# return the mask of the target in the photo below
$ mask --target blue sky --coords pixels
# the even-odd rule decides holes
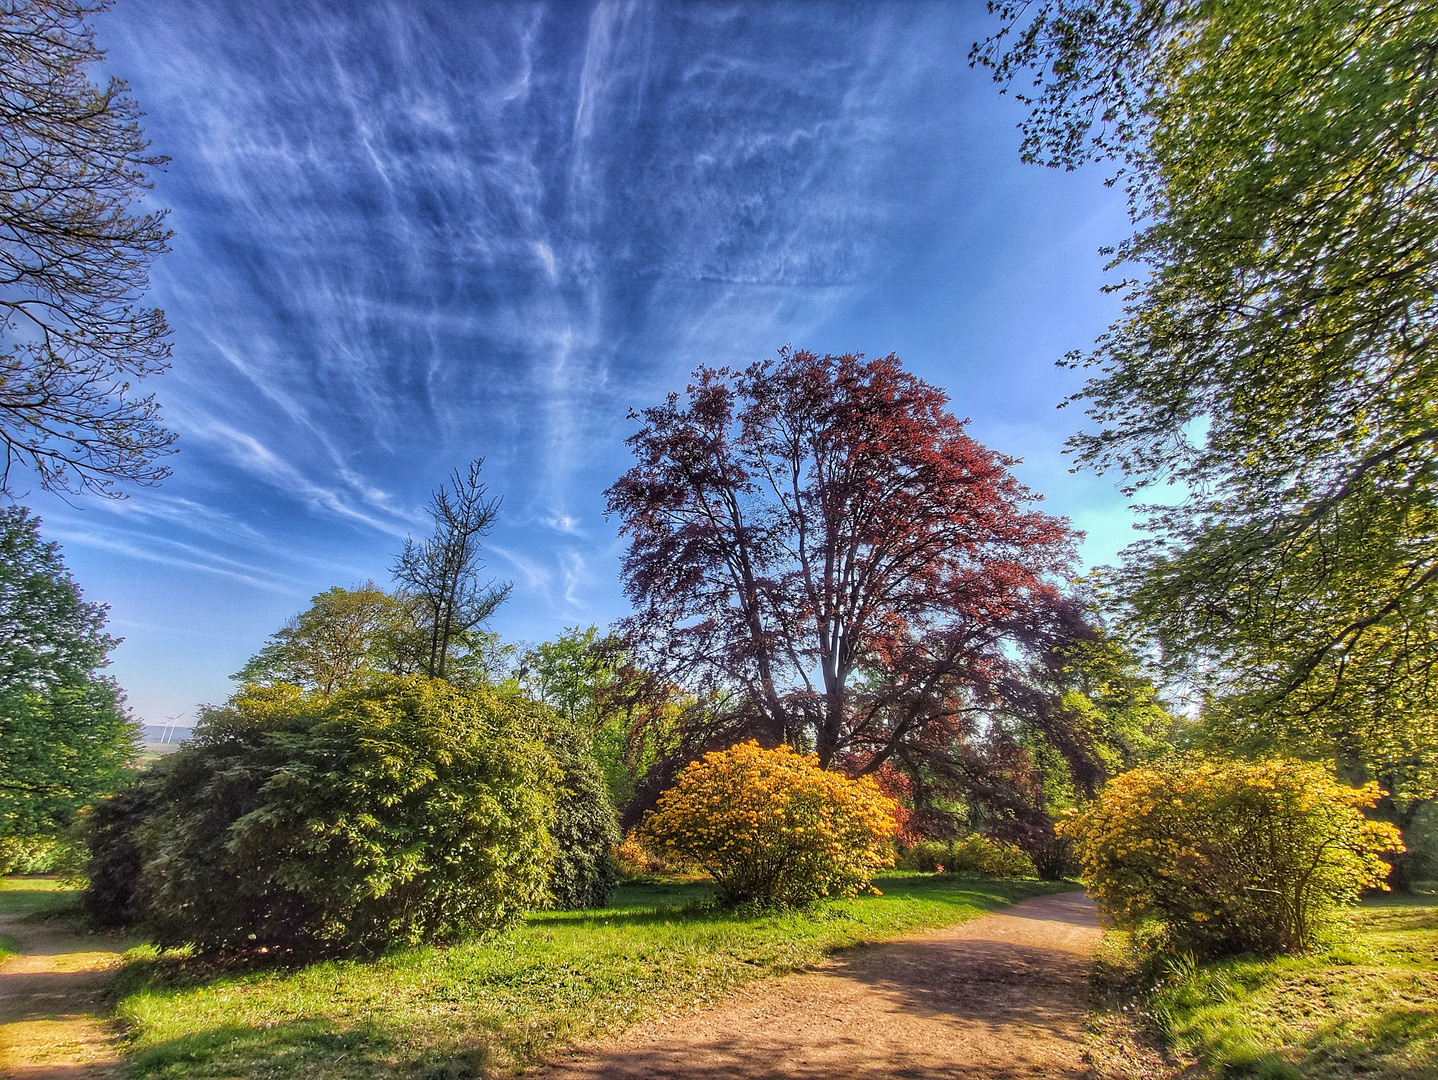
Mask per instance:
[[[745,364],[789,343],[818,351],[898,352],[911,369],[946,389],[978,439],[1024,459],[1019,475],[1087,534],[1086,561],[1105,562],[1133,534],[1110,479],[1070,475],[1060,449],[1082,415],[1054,408],[1078,381],[1053,360],[1090,342],[1115,315],[1096,250],[1125,232],[1124,201],[1097,170],[1064,174],[1017,162],[1019,107],[965,62],[970,43],[990,29],[980,3],[449,3],[239,4],[123,0],[98,23],[112,72],[131,82],[155,150],[171,158],[150,199],[170,209],[174,251],[157,264],[152,295],[174,325],[174,370],[152,383],[180,440],[171,480],[121,502],[30,497],[89,598],[110,603],[112,631],[125,638],[112,668],[140,718],[157,723],[229,694],[228,675],[317,590],[380,580],[407,532],[426,532],[423,503],[450,469],[480,455],[503,516],[488,548],[491,572],[516,586],[493,626],[509,637],[538,641],[571,624],[606,623],[627,610],[615,577],[620,551],[601,493],[626,467],[627,410],[657,401],[698,364]]]

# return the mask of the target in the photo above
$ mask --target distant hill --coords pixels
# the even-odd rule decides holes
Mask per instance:
[[[142,729],[142,756],[147,757],[160,756],[174,751],[184,741],[190,737],[192,730],[191,725],[167,724],[143,724]]]

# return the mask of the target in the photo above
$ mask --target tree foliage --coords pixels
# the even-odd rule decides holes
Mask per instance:
[[[372,581],[352,590],[334,587],[313,597],[311,607],[289,619],[233,678],[240,683],[261,685],[282,682],[315,691],[327,698],[338,689],[355,684],[369,673],[407,674],[404,647],[395,640],[404,637],[405,607],[403,599],[378,588]]]
[[[593,699],[600,682],[584,648],[574,650],[567,636],[530,652],[547,658],[548,694],[535,693],[534,679],[519,688],[502,670],[514,651],[492,634],[473,628],[451,634],[444,681],[459,689],[498,692],[508,700],[519,700],[521,688],[534,695],[523,711],[534,719],[536,732],[561,771],[554,792],[556,807],[550,831],[557,848],[549,884],[554,905],[571,908],[603,906],[616,880],[609,850],[620,840],[604,764],[615,767],[616,761],[596,761],[596,750],[606,747],[603,722],[595,719]],[[353,590],[334,587],[314,597],[312,607],[294,617],[233,677],[243,685],[235,701],[253,698],[257,691],[283,695],[299,689],[325,701],[336,694],[389,685],[395,676],[423,675],[428,665],[432,635],[426,608],[407,592],[386,592],[371,582]],[[593,644],[594,634],[578,639]]]
[[[1438,300],[1438,9],[1404,0],[1247,0],[1218,4],[1189,0],[1049,0],[991,5],[1004,21],[1000,32],[974,52],[1034,107],[1023,140],[1026,158],[1071,168],[1090,158],[1117,158],[1139,230],[1112,251],[1125,313],[1077,364],[1097,370],[1082,391],[1095,427],[1070,441],[1080,465],[1123,472],[1132,491],[1176,482],[1187,500],[1147,510],[1152,539],[1131,548],[1113,587],[1133,618],[1154,632],[1176,670],[1220,699],[1212,715],[1231,735],[1367,767],[1410,796],[1438,793],[1438,687],[1432,676],[1438,641],[1438,490],[1433,463],[1438,442]]]
[[[435,526],[432,536],[422,542],[408,538],[393,567],[394,577],[419,605],[422,621],[429,631],[428,651],[423,668],[431,677],[447,678],[451,650],[461,638],[480,627],[509,595],[510,584],[479,583],[479,574],[484,565],[480,557],[481,539],[491,531],[498,517],[499,500],[487,498],[486,486],[479,481],[483,458],[470,463],[466,474],[456,469],[451,478],[453,491],[442,485],[433,495],[428,509]]]
[[[377,676],[399,676],[428,672],[433,634],[427,606],[405,591],[389,592],[368,581],[354,590],[335,586],[313,597],[310,608],[291,617],[232,678],[241,684],[268,685],[284,683],[327,696],[340,689],[351,688]],[[490,685],[503,681],[512,649],[500,642],[496,634],[476,628],[450,633],[445,664],[447,681],[464,686]]]
[[[593,625],[587,629],[570,628],[554,639],[527,650],[519,663],[520,682],[534,697],[555,709],[574,729],[587,734],[614,806],[627,808],[634,802],[651,770],[671,753],[682,715],[696,705],[677,688],[641,666],[633,648],[616,632],[601,636]],[[659,781],[660,787],[667,787],[674,777],[670,773]]]
[[[147,185],[146,172],[165,160],[150,154],[138,123],[140,114],[124,83],[112,78],[104,88],[91,83],[85,70],[103,59],[87,20],[108,5],[84,0],[16,0],[0,5],[0,442],[5,450],[0,492],[11,493],[15,466],[34,468],[44,488],[63,491],[91,490],[115,496],[118,482],[156,483],[169,473],[160,461],[175,437],[161,425],[155,398],[133,394],[130,383],[167,368],[170,346],[163,312],[141,306],[152,261],[167,248],[164,212],[136,215],[132,206]]]
[[[1127,772],[1107,784],[1100,797],[1062,827],[1076,844],[1086,885],[1115,923],[1132,929],[1151,919],[1162,923],[1172,943],[1205,956],[1250,951],[1267,955],[1310,947],[1339,904],[1356,900],[1362,889],[1382,887],[1389,868],[1380,855],[1402,848],[1393,825],[1366,819],[1364,813],[1380,797],[1376,782],[1354,789],[1334,779],[1332,766],[1289,759],[1248,762],[1180,758]]]
[[[617,877],[612,852],[621,841],[616,814],[601,767],[593,755],[585,732],[562,719],[546,733],[545,744],[560,769],[554,819],[550,829],[557,850],[548,882],[551,906],[564,910],[606,907],[612,896]]]
[[[640,610],[625,625],[658,670],[695,687],[731,725],[718,739],[729,742],[751,733],[767,741],[813,748],[821,763],[872,773],[892,758],[941,757],[964,738],[963,725],[990,707],[1003,679],[1015,671],[1005,651],[1048,620],[1057,598],[1049,576],[1067,568],[1072,542],[1066,523],[1031,508],[1032,496],[1009,473],[1010,460],[969,439],[941,392],[902,370],[896,357],[824,356],[787,350],[742,372],[700,368],[688,392],[637,414],[642,429],[628,440],[638,462],[607,493],[630,545],[623,568],[626,591]]]
[[[1060,717],[1047,723],[1027,723],[1022,735],[1036,748],[1045,808],[1057,812],[1085,803],[1107,779],[1135,766],[1167,755],[1187,740],[1187,723],[1170,709],[1135,650],[1098,624],[1084,619],[1037,657],[1027,672],[1027,694],[1015,690],[1010,697],[1034,710],[1054,710]]]
[[[868,776],[852,781],[786,746],[766,751],[752,741],[711,753],[687,767],[643,825],[645,838],[671,855],[701,867],[714,878],[728,901],[765,900],[797,905],[828,896],[851,896],[866,886],[878,870],[893,863],[894,805]]]
[[[543,901],[555,851],[550,831],[559,772],[539,735],[544,721],[525,698],[484,689],[464,690],[418,675],[336,692],[328,697],[283,686],[239,694],[229,705],[206,712],[193,740],[152,766],[134,790],[96,811],[90,831],[92,894],[87,904],[108,924],[142,922],[162,941],[210,947],[375,948],[397,942],[440,941],[502,926]]]
[[[104,631],[106,606],[85,601],[66,568],[57,545],[40,539],[39,520],[22,507],[0,508],[0,748],[0,836],[51,836],[67,827],[80,807],[121,787],[135,751],[136,729],[125,713],[120,688],[100,673],[117,641]]]

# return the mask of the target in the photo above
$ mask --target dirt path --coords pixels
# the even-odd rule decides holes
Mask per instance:
[[[849,1076],[914,1080],[931,1077],[1001,1080],[1080,1078],[1088,1073],[1083,1061],[1088,968],[1101,932],[1091,904],[1080,892],[1029,899],[1005,911],[916,939],[850,950],[812,971],[753,986],[717,1009],[648,1023],[603,1046],[576,1048],[568,1059],[530,1076],[535,1080],[802,1080]]]
[[[105,939],[76,935],[41,924],[27,923],[17,916],[0,916],[0,932],[22,942],[23,953],[0,964],[0,1078],[18,1080],[98,1080],[118,1075],[119,1056],[113,1032],[104,1020],[105,1006],[103,996],[110,970],[120,962],[119,952],[99,947]]]

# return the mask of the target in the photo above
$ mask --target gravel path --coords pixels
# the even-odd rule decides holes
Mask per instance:
[[[39,924],[25,922],[13,916],[0,916],[0,932],[19,940],[25,952],[0,964],[0,1078],[18,1080],[98,1080],[118,1075],[119,1056],[112,1030],[103,1018],[105,1012],[104,991],[111,971],[119,962],[119,952],[95,947],[106,939],[74,935]]]
[[[808,1080],[848,1076],[913,1080],[932,1077],[996,1080],[1085,1077],[1083,1026],[1088,1002],[1087,972],[1101,932],[1092,904],[1079,892],[1032,898],[1005,911],[918,938],[846,951],[815,970],[755,985],[713,1010],[666,1018],[640,1026],[612,1043],[571,1049],[568,1058],[531,1075],[531,1080]]]

